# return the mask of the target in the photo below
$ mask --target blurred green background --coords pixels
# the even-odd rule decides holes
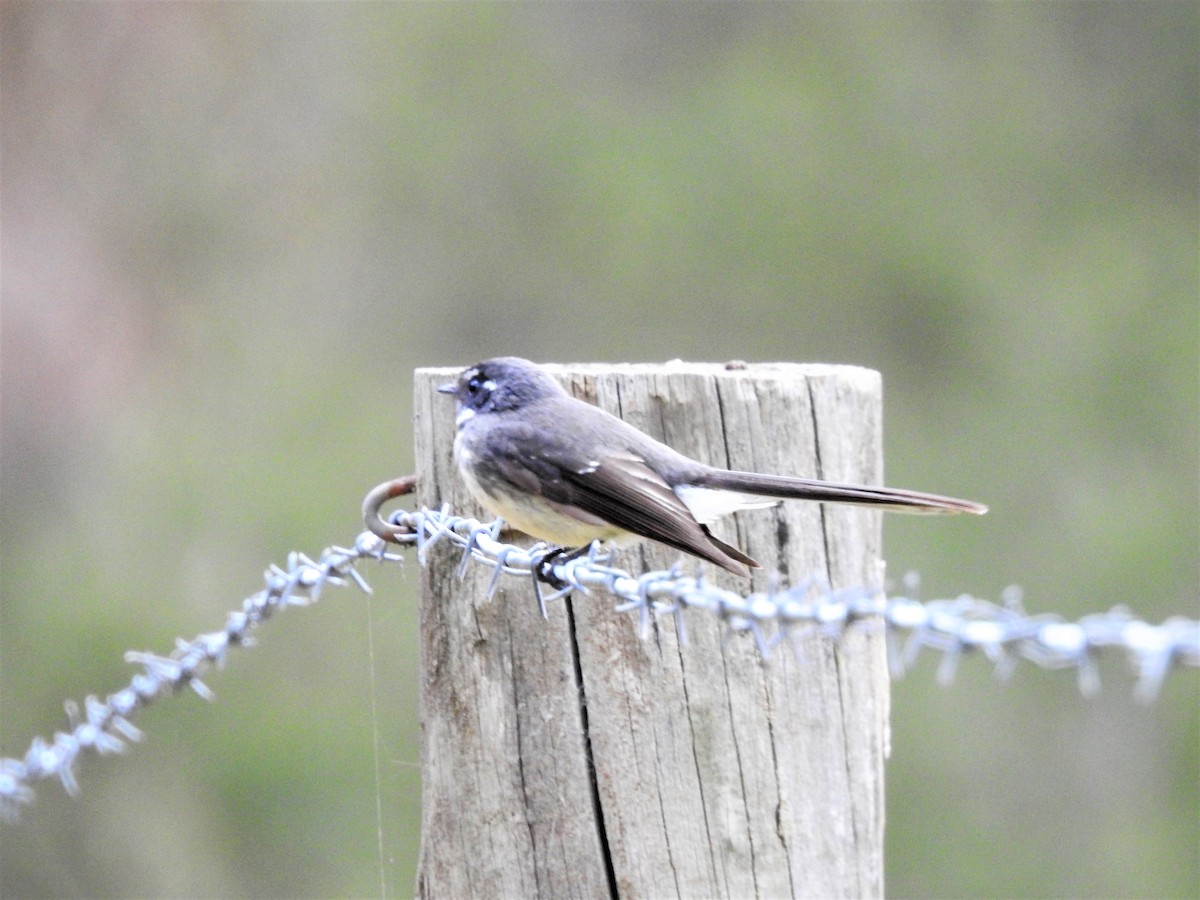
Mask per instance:
[[[887,481],[990,502],[982,521],[887,520],[889,572],[921,571],[926,598],[1023,586],[1027,608],[1074,618],[1124,603],[1149,620],[1200,613],[1199,7],[1193,3],[786,5],[403,5],[53,4],[6,2],[0,9],[3,408],[0,525],[0,755],[22,755],[32,736],[63,727],[62,700],[115,690],[129,677],[125,649],[168,651],[174,638],[217,628],[275,560],[354,539],[364,490],[412,468],[411,370],[511,352],[544,361],[783,360],[859,363],[884,373]],[[364,569],[377,594],[330,591],[318,606],[282,615],[208,680],[217,702],[180,695],[137,718],[148,739],[124,756],[84,761],[78,800],[47,782],[19,826],[0,829],[0,892],[5,896],[362,896],[412,893],[419,824],[415,571]],[[1084,701],[1071,676],[1022,665],[1006,688],[973,658],[950,689],[937,686],[931,657],[894,687],[893,750],[888,772],[887,889],[892,896],[1195,896],[1200,890],[1200,678],[1178,672],[1155,705],[1136,706],[1122,660],[1103,665],[1104,693]],[[372,706],[378,707],[384,864],[378,852]]]

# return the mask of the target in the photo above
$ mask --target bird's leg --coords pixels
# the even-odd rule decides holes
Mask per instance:
[[[534,569],[536,576],[557,590],[563,590],[571,585],[554,575],[553,570],[554,566],[580,557],[586,554],[590,548],[590,544],[575,548],[566,548],[562,547],[550,548],[541,555]]]

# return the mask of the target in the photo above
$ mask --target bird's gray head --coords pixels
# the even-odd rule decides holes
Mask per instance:
[[[437,389],[441,392],[454,395],[459,405],[458,422],[460,426],[477,414],[517,410],[537,400],[564,393],[563,389],[552,377],[531,361],[516,357],[499,357],[483,361],[463,371],[455,383],[443,384]]]

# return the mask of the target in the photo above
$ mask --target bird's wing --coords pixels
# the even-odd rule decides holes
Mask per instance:
[[[644,460],[634,455],[614,454],[581,471],[563,471],[562,495],[549,498],[571,504],[631,532],[658,541],[699,556],[738,574],[748,574],[745,567],[758,565],[753,559],[712,536],[706,527],[698,523],[688,507],[662,477],[647,466]]]
[[[708,560],[736,574],[748,575],[747,567],[759,566],[750,556],[712,536],[665,480],[635,453],[617,452],[600,459],[584,459],[551,428],[537,428],[531,423],[514,423],[500,434],[498,428],[491,431],[487,456],[495,474],[524,491],[542,496],[555,503],[564,514],[573,509],[634,534],[658,541]]]
[[[664,531],[698,532],[697,523],[689,510],[662,477],[648,467],[643,460],[629,454],[611,455],[577,471],[564,470],[561,486],[562,496],[551,499],[572,503],[625,529],[646,536],[656,536]]]

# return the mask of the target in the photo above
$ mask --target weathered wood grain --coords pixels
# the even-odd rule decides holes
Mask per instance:
[[[541,619],[529,583],[508,579],[490,602],[483,597],[490,571],[475,564],[459,582],[456,555],[438,546],[422,571],[422,640],[423,826],[417,892],[424,897],[679,897],[882,896],[883,766],[887,745],[888,685],[882,637],[857,632],[839,646],[816,634],[798,640],[802,661],[782,646],[765,661],[747,634],[729,638],[719,621],[697,610],[685,614],[686,645],[670,618],[657,621],[648,640],[638,638],[636,618],[614,613],[612,599],[598,594],[551,605],[549,622]],[[881,484],[880,383],[877,373],[852,367],[780,364],[729,371],[718,365],[673,363],[665,365],[574,366],[553,368],[574,395],[598,404],[689,455],[732,468]],[[786,501],[771,509],[745,512],[714,529],[764,564],[753,585],[764,588],[773,569],[788,583],[821,572],[837,587],[881,583],[879,513],[863,508]],[[467,497],[452,464],[454,401],[434,391],[458,369],[421,369],[414,390],[420,503],[485,516]],[[676,550],[646,542],[621,550],[616,563],[635,572],[666,567],[680,559]],[[751,583],[708,568],[711,578],[745,592]]]

